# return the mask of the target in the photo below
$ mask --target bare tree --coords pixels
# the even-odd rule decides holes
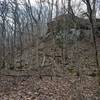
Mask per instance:
[[[5,63],[6,64],[5,60],[6,62],[5,57],[5,52],[6,52],[5,48],[6,44],[5,46],[6,40],[6,27],[5,29],[6,20],[8,12],[8,5],[6,0],[5,1],[1,1],[0,4],[0,16],[2,21],[1,26],[2,31],[1,29],[2,41],[2,60],[3,64],[2,62],[2,68],[5,68],[6,67]]]
[[[92,2],[89,0],[81,0],[86,4],[87,8],[87,13],[86,13],[91,25],[91,32],[92,30],[91,35],[91,39],[94,44],[95,51],[96,61],[97,67],[99,67],[98,56],[97,48],[96,43],[95,31],[96,17],[96,0],[92,0]]]

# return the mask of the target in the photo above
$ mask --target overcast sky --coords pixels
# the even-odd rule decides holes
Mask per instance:
[[[81,10],[80,11],[81,13],[82,10],[86,10],[86,7],[82,2],[80,7],[78,7],[78,6],[81,0],[72,0],[72,6],[75,13],[76,15],[80,14],[78,13],[79,11],[77,9]],[[30,0],[32,5],[35,6],[38,4],[36,2],[40,0]],[[59,8],[63,7],[62,6],[62,2],[61,4],[62,0],[58,0],[59,2]],[[56,0],[53,1],[56,2]],[[53,0],[49,0],[51,1]],[[66,1],[68,0],[64,0]],[[66,2],[66,4],[67,4],[67,3]]]
[[[79,7],[78,7],[80,3],[81,0],[72,0],[72,6],[74,11],[76,15],[79,15],[80,12],[86,11],[86,7],[84,3],[81,2],[81,6]],[[31,4],[34,6],[38,5],[37,4],[36,2],[41,1],[39,0],[30,0]],[[61,3],[62,1],[62,0],[58,0],[59,2],[59,9],[62,5]],[[97,18],[98,16],[99,18],[99,13],[100,13],[98,8]],[[99,3],[97,3],[98,7],[100,6]],[[100,0],[96,0],[99,1],[100,3]],[[56,2],[56,0],[53,1]],[[41,0],[43,1],[45,0]],[[68,0],[64,0],[66,1]]]

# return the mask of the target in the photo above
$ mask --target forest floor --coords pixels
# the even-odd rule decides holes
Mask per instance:
[[[98,84],[97,78],[96,77],[86,76],[74,76],[58,77],[54,77],[53,76],[52,81],[50,77],[43,77],[43,80],[39,79],[39,77],[35,76],[7,76],[1,75],[0,78],[0,100],[100,100],[100,88]]]
[[[69,54],[68,57],[70,58],[69,61],[64,68],[64,72],[66,73],[62,74],[63,71],[61,71],[62,67],[61,65],[61,69],[58,65],[60,65],[59,63],[62,58],[61,57],[59,49],[58,49],[54,51],[53,49],[53,54],[55,53],[56,57],[55,56],[55,61],[57,65],[58,66],[52,68],[55,68],[51,70],[51,64],[50,66],[50,70],[45,68],[42,73],[44,75],[41,80],[39,77],[39,72],[29,72],[24,75],[25,73],[20,75],[16,71],[16,74],[14,71],[12,75],[8,73],[4,70],[5,71],[0,72],[0,100],[100,100],[100,83],[98,79],[97,74],[98,68],[96,68],[95,58],[93,46],[88,42],[85,42],[83,41],[78,44],[78,49],[76,49],[76,46],[68,47],[67,53]],[[48,66],[52,61],[50,58],[51,62],[48,61],[49,58],[52,57],[52,47],[51,43],[47,43],[47,46],[45,43],[46,49],[44,50],[46,54],[45,55],[49,54],[50,57],[47,57],[46,62]],[[100,51],[99,53],[100,47],[100,38],[97,39],[98,52],[98,56],[100,59]],[[53,74],[52,80],[51,78],[52,77],[47,75],[49,74]],[[25,54],[27,54],[26,51],[30,52],[28,48],[25,52]],[[56,71],[58,74],[58,76],[56,76]],[[27,58],[25,62],[28,60]],[[54,72],[54,73],[52,72],[53,70]]]

